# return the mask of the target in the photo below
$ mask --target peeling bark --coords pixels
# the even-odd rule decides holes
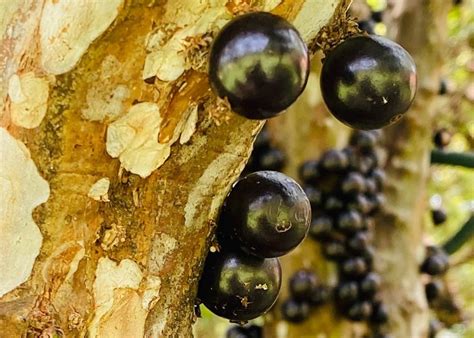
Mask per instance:
[[[6,1],[0,4],[0,97],[0,125],[9,136],[25,144],[40,175],[48,182],[51,193],[48,200],[33,211],[33,218],[43,237],[42,247],[30,273],[0,297],[0,329],[5,337],[61,335],[72,337],[144,336],[149,337],[189,337],[194,319],[193,306],[198,278],[214,227],[216,214],[232,182],[238,177],[249,155],[252,142],[262,123],[244,119],[231,113],[209,90],[205,70],[205,62],[211,36],[236,13],[246,8],[271,10],[295,22],[308,43],[331,17],[339,0],[260,1],[251,7],[246,1],[192,1],[94,1],[90,2],[34,1]],[[23,111],[34,112],[28,123],[18,117],[18,103]],[[152,107],[146,120],[139,114],[131,116],[140,107]],[[19,253],[2,247],[2,253],[13,258]],[[110,147],[110,134],[115,134],[117,143]],[[149,70],[145,64],[152,58],[155,66]],[[16,167],[18,173],[28,173],[25,167]],[[182,42],[188,43],[187,48],[175,48]],[[20,274],[16,265],[6,268]],[[11,261],[1,259],[0,266],[7,264]],[[12,215],[5,220],[16,224]],[[31,214],[25,201],[21,206]],[[11,177],[2,172],[1,179]],[[5,223],[2,212],[2,232]]]

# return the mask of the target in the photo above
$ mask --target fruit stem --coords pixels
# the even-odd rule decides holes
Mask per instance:
[[[474,236],[474,215],[472,215],[464,225],[448,240],[447,240],[443,246],[443,249],[450,255],[454,253],[458,250],[470,239]]]
[[[451,165],[460,166],[468,168],[474,168],[474,152],[461,152],[463,153],[455,152],[448,152],[436,149],[431,151],[431,164],[444,164]]]

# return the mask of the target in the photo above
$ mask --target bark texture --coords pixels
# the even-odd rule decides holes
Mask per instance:
[[[307,43],[311,42],[338,8],[339,0],[213,1],[174,0],[170,1],[9,1],[0,3],[0,153],[2,157],[0,227],[6,246],[1,249],[0,268],[7,272],[0,282],[0,337],[85,337],[190,337],[197,280],[212,236],[217,211],[232,182],[237,178],[248,157],[253,139],[263,123],[246,120],[230,113],[225,103],[218,100],[210,92],[206,76],[206,56],[214,33],[233,16],[251,10],[270,10],[293,21]]]

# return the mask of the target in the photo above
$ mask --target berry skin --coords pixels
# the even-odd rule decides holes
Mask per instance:
[[[315,217],[314,217],[311,223],[309,232],[309,236],[316,240],[320,240],[325,238],[328,237],[333,229],[333,222],[331,218],[327,216],[323,215]]]
[[[247,336],[245,328],[240,326],[233,326],[229,328],[226,333],[226,338],[247,338]]]
[[[290,106],[302,92],[306,84],[309,72],[309,58],[307,48],[296,29],[283,18],[269,13],[261,12],[255,12],[237,17],[223,27],[214,41],[210,51],[209,74],[211,86],[218,96],[227,98],[233,111],[250,119],[267,119],[275,116]]]
[[[383,11],[374,11],[371,13],[371,17],[374,22],[379,23],[383,21]]]
[[[220,217],[218,235],[222,240],[230,245],[237,245],[243,250],[253,255],[264,258],[284,255],[296,247],[305,237],[309,229],[311,218],[311,209],[310,204],[302,188],[292,179],[281,173],[272,171],[259,171],[248,175],[237,182],[226,199]]]
[[[312,293],[318,285],[318,279],[316,275],[311,271],[306,270],[302,269],[303,270],[299,270],[292,275],[289,282],[289,287],[290,293],[294,299],[300,301],[309,299]]]
[[[249,338],[263,338],[263,330],[261,326],[255,325],[251,325],[247,327],[246,328],[247,337]]]
[[[342,213],[338,216],[337,225],[340,230],[346,233],[353,233],[362,229],[363,227],[363,220],[361,214],[354,210],[350,210]]]
[[[282,170],[286,162],[286,158],[284,153],[278,149],[274,148],[271,148],[266,151],[260,154],[258,161],[258,168],[261,170],[269,170],[278,171]]]
[[[375,24],[376,23],[372,20],[363,20],[358,22],[358,25],[361,30],[366,32],[369,34],[375,34],[374,28]]]
[[[366,274],[368,270],[367,262],[364,259],[360,257],[356,257],[354,258],[350,258],[344,261],[341,266],[341,272],[346,276],[353,278],[357,278],[362,276]]]
[[[221,250],[220,252],[210,253],[207,258],[199,285],[198,297],[208,309],[217,315],[235,321],[245,321],[253,319],[267,312],[276,301],[281,287],[281,267],[277,258],[262,259],[248,255],[242,252]]]
[[[352,303],[358,299],[359,295],[358,287],[356,282],[350,281],[348,282],[344,282],[338,285],[335,291],[335,295],[337,300],[343,304]]]
[[[368,298],[372,298],[376,293],[379,289],[381,284],[381,279],[379,275],[377,273],[371,272],[361,280],[359,286],[360,288],[360,292],[362,296]]]
[[[377,136],[374,132],[370,131],[360,130],[355,130],[351,135],[349,140],[349,144],[352,146],[359,148],[360,150],[364,152],[373,150],[377,143]]]
[[[326,200],[324,204],[324,210],[330,213],[338,213],[344,207],[344,203],[338,197],[334,196],[329,196]]]
[[[322,195],[321,191],[311,186],[304,186],[303,189],[306,195],[307,196],[312,208],[314,208],[320,205],[322,201]]]
[[[341,190],[343,194],[348,194],[346,195],[360,193],[364,191],[366,187],[366,183],[364,178],[360,173],[356,172],[350,172],[344,179],[341,184]]]
[[[372,312],[372,314],[369,321],[375,324],[383,324],[387,322],[389,318],[388,315],[388,311],[383,303],[378,301],[373,303]]]
[[[307,184],[316,184],[319,177],[320,177],[319,166],[319,162],[314,160],[310,160],[305,162],[299,167],[299,176],[302,181]]]
[[[322,250],[323,255],[329,260],[339,260],[345,258],[347,255],[347,251],[343,242],[332,240],[334,241],[330,241],[323,243]]]
[[[436,280],[432,280],[434,281],[431,281],[425,285],[425,292],[427,300],[431,303],[432,302],[437,299],[441,295],[443,288],[442,284],[438,281]]]
[[[367,319],[370,318],[372,311],[372,305],[370,302],[366,301],[361,301],[363,302],[357,302],[350,306],[347,310],[346,314],[348,319],[352,320],[353,321],[362,321]]]
[[[332,289],[326,286],[322,285],[320,286],[319,286],[314,290],[310,296],[309,301],[312,306],[319,306],[326,303],[331,299],[332,295]]]
[[[442,254],[433,254],[435,255],[428,256],[424,261],[421,266],[421,272],[428,274],[433,276],[440,275],[446,272],[449,266],[449,264],[447,258]]]
[[[362,194],[358,194],[353,197],[352,197],[350,201],[347,202],[347,207],[350,209],[355,210],[364,215],[368,214],[371,210],[373,206],[372,207],[372,203],[368,200],[366,196]]]
[[[328,54],[323,65],[321,75],[321,90],[324,101],[334,116],[343,123],[355,129],[378,129],[394,123],[400,119],[410,106],[415,96],[417,81],[415,64],[408,52],[394,42],[379,36],[354,36],[341,43]]]
[[[431,215],[434,225],[440,225],[447,221],[447,215],[446,211],[442,208],[438,208],[436,209],[431,210]]]
[[[306,302],[300,302],[293,299],[288,299],[282,304],[281,311],[284,319],[290,322],[295,323],[299,323],[303,321],[309,317],[310,311],[310,305]]]
[[[377,190],[380,192],[384,186],[386,180],[386,176],[385,172],[381,169],[374,169],[371,174],[370,177],[374,182],[375,180]]]
[[[445,128],[441,128],[434,134],[433,141],[435,145],[437,148],[442,149],[448,146],[451,141],[452,136],[450,132],[446,129]]]
[[[333,149],[327,151],[321,156],[320,161],[320,166],[324,171],[333,172],[342,171],[346,169],[349,163],[346,153],[342,151]]]
[[[369,246],[369,240],[368,235],[364,232],[358,232],[353,235],[353,236],[349,238],[347,242],[347,246],[351,251],[352,252],[356,254],[362,254],[366,252]]]

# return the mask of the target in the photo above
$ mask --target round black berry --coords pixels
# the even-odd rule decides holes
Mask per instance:
[[[259,157],[258,162],[259,170],[267,170],[280,171],[284,167],[286,162],[286,158],[284,153],[278,149],[274,148],[270,148],[269,150],[261,153]]]
[[[376,293],[379,289],[381,284],[381,280],[380,276],[376,273],[372,272],[368,274],[360,281],[359,288],[360,286],[360,292],[362,296],[368,298],[372,298]]]
[[[251,325],[247,327],[246,328],[247,337],[249,338],[263,338],[263,329],[261,326],[255,325]]]
[[[372,310],[372,305],[370,302],[366,301],[360,301],[362,302],[357,302],[351,305],[347,310],[346,314],[348,319],[352,320],[353,321],[361,321],[366,320],[371,316]]]
[[[343,201],[339,198],[336,196],[328,196],[325,201],[324,206],[324,210],[325,210],[330,213],[336,213],[343,209],[344,205]]]
[[[309,298],[309,301],[312,306],[318,306],[326,303],[331,299],[332,295],[332,290],[329,286],[320,285],[312,292]]]
[[[452,136],[450,132],[445,128],[442,128],[435,132],[435,133],[433,137],[433,141],[436,147],[442,149],[448,146],[451,141]]]
[[[360,193],[364,191],[366,187],[366,183],[364,178],[360,173],[356,172],[350,172],[343,180],[341,184],[341,191],[345,194],[353,194]]]
[[[321,75],[321,88],[324,101],[334,116],[342,122],[351,127],[358,129],[377,129],[398,121],[410,106],[415,96],[417,81],[415,64],[410,55],[399,45],[383,37],[377,36],[355,36],[344,41],[328,54],[324,62]]]
[[[235,325],[229,328],[226,333],[226,338],[247,338],[247,333],[244,327]]]
[[[433,276],[440,275],[446,272],[449,266],[449,264],[447,258],[440,254],[433,254],[435,255],[428,256],[424,261],[421,266],[421,272],[428,274]]]
[[[370,177],[374,182],[375,180],[377,190],[380,191],[381,191],[385,183],[386,177],[384,170],[380,169],[376,168],[378,169],[374,169],[371,174]]]
[[[352,252],[356,254],[361,254],[367,252],[367,250],[369,246],[369,238],[366,232],[360,232],[356,233],[347,240],[347,246],[351,251]]]
[[[299,176],[301,180],[305,183],[310,184],[316,184],[319,177],[320,177],[319,168],[319,162],[314,160],[310,160],[305,162],[299,167]]]
[[[372,314],[370,318],[370,322],[377,324],[383,324],[387,322],[389,317],[388,316],[388,311],[384,304],[382,302],[378,301],[373,303],[372,310]]]
[[[266,119],[277,115],[291,105],[301,93],[305,87],[309,71],[309,58],[307,48],[296,29],[283,18],[269,13],[261,12],[255,12],[237,17],[224,26],[215,39],[211,48],[209,66],[209,76],[211,85],[219,97],[228,99],[233,111],[250,119]]]
[[[303,189],[306,195],[307,196],[312,208],[314,208],[320,205],[322,201],[322,195],[321,191],[311,186],[307,186],[309,185],[305,186],[304,185]]]
[[[383,11],[374,11],[371,13],[371,17],[374,22],[379,23],[383,21]]]
[[[442,208],[431,209],[431,214],[432,220],[435,225],[439,225],[444,223],[447,219],[447,215],[446,211]]]
[[[375,24],[376,23],[372,20],[363,20],[358,22],[359,29],[368,33],[369,34],[375,34],[374,28]]]
[[[316,240],[320,240],[325,238],[328,237],[333,229],[333,223],[332,219],[328,216],[324,215],[320,215],[313,218],[310,227],[309,234],[312,238]]]
[[[275,257],[283,255],[295,248],[305,237],[309,229],[311,218],[311,211],[310,204],[302,188],[292,179],[281,173],[272,171],[260,171],[248,175],[237,182],[225,201],[219,222],[219,234],[221,238],[230,239],[230,243],[236,243],[245,251],[260,257]]]
[[[350,209],[356,210],[357,211],[364,215],[370,212],[372,208],[372,204],[367,198],[364,194],[358,194],[353,197],[347,202],[347,207]]]
[[[199,284],[198,297],[208,309],[217,315],[235,321],[246,321],[257,317],[265,313],[275,302],[278,296],[281,285],[281,267],[277,258],[262,259],[239,252],[221,250],[220,252],[210,253],[207,258]]]
[[[288,321],[295,323],[299,323],[303,321],[309,317],[310,311],[310,307],[308,303],[303,301],[304,302],[297,301],[293,299],[287,299],[282,305],[281,310],[283,318]]]
[[[334,240],[333,240],[322,243],[322,252],[325,257],[330,260],[339,260],[345,258],[347,255],[347,251],[345,246],[343,242]]]
[[[320,161],[320,166],[323,170],[328,171],[341,171],[347,168],[348,164],[349,164],[347,156],[345,152],[339,150],[331,149],[322,154]]]
[[[295,272],[291,277],[289,281],[289,287],[290,293],[294,299],[299,300],[308,300],[315,289],[318,285],[318,279],[314,272],[304,269]]]
[[[367,262],[362,258],[360,257],[353,257],[355,258],[350,258],[344,261],[341,266],[341,272],[346,276],[354,278],[360,277],[366,274],[368,270]]]
[[[376,134],[372,131],[359,130],[355,130],[351,135],[349,140],[349,144],[353,146],[358,148],[363,151],[368,151],[373,150],[373,149],[376,145],[378,138]]]
[[[440,281],[436,280],[431,281],[425,285],[425,292],[428,302],[432,302],[437,299],[441,295],[443,288],[443,287]]]
[[[344,303],[351,303],[357,300],[359,296],[359,293],[357,283],[353,281],[348,281],[350,282],[344,282],[339,284],[336,289],[335,292],[336,299],[340,302]]]
[[[337,220],[337,225],[340,230],[347,233],[353,233],[362,229],[363,227],[363,219],[360,213],[354,210],[351,210],[340,213]]]

